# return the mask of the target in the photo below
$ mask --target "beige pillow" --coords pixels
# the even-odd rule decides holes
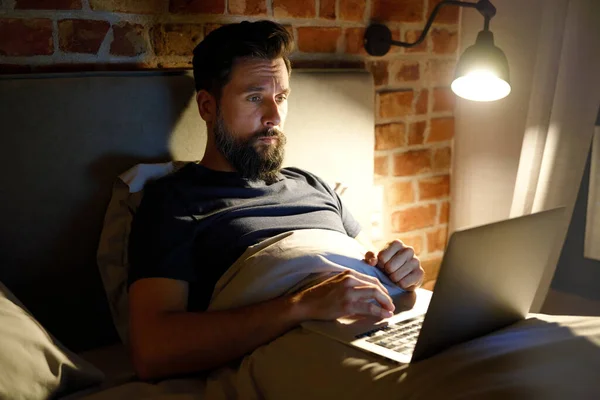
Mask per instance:
[[[45,399],[72,392],[101,383],[104,377],[102,372],[70,351],[62,345],[40,325],[8,288],[0,282],[0,399]]]
[[[155,164],[139,164],[120,175],[116,180],[113,186],[112,196],[106,211],[104,222],[97,253],[97,262],[107,296],[114,324],[123,343],[127,343],[128,337],[128,307],[127,286],[129,265],[127,252],[130,230],[133,217],[142,199],[144,186],[147,182],[167,175],[183,167],[188,162],[174,162]]]

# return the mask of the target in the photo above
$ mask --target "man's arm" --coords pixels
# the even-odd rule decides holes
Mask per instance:
[[[345,315],[356,314],[371,315],[383,318],[391,316],[394,306],[386,291],[377,279],[352,271],[346,271],[300,293],[232,310],[204,312],[187,312],[188,284],[182,281],[163,278],[148,278],[139,280],[132,284],[129,293],[130,321],[130,343],[134,367],[140,379],[151,379],[215,368],[249,353],[259,346],[272,340],[305,320],[315,319],[330,320]],[[377,304],[368,300],[376,299]]]

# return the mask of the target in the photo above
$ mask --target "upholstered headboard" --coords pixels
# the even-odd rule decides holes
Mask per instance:
[[[118,341],[96,263],[96,252],[105,210],[110,198],[112,185],[117,176],[137,163],[165,161],[170,159],[195,160],[202,158],[207,131],[194,103],[193,80],[190,72],[121,72],[117,73],[97,73],[32,75],[0,78],[0,148],[3,166],[0,176],[2,206],[0,210],[0,280],[12,290],[47,329],[75,352]],[[364,228],[368,228],[371,210],[369,191],[373,178],[374,118],[373,85],[371,75],[362,71],[296,71],[292,72],[288,120],[284,129],[288,137],[285,164],[302,167],[318,174],[330,182],[341,182],[349,187],[343,198]]]

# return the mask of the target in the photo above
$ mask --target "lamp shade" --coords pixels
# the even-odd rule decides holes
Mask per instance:
[[[479,32],[476,43],[465,50],[458,61],[455,73],[455,78],[451,85],[453,92],[457,95],[466,99],[477,101],[491,101],[498,100],[507,96],[511,92],[511,87],[509,81],[509,71],[507,59],[502,50],[495,46],[492,32],[486,30]]]

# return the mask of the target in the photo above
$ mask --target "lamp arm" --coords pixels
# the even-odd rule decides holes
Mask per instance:
[[[441,8],[446,5],[454,5],[463,7],[478,8],[478,3],[474,3],[455,0],[444,0],[437,4],[433,10],[420,36],[416,41],[412,43],[399,41],[391,40],[391,44],[398,46],[407,47],[413,47],[419,45],[425,38],[430,29],[437,14]]]

